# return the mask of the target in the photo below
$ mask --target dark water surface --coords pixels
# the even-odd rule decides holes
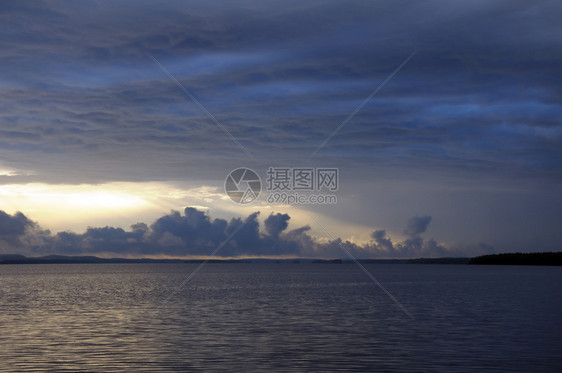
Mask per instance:
[[[562,268],[494,266],[369,264],[365,266],[401,303],[415,318],[410,318],[354,264],[208,264],[168,300],[164,301],[197,265],[191,264],[65,264],[61,265],[0,265],[0,369],[4,371],[150,371],[315,371],[478,372],[483,371],[562,372]]]

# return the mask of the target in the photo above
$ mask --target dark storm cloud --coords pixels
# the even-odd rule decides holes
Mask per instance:
[[[36,227],[36,223],[30,220],[20,212],[13,215],[10,215],[0,210],[0,245],[4,246],[8,246],[8,248],[20,247],[24,245],[25,240],[23,239],[27,233],[28,233]],[[2,247],[3,250],[6,250],[6,247]]]
[[[371,235],[374,240],[375,244],[382,250],[388,252],[393,252],[394,250],[394,246],[390,238],[386,236],[386,231],[384,230],[376,230]]]
[[[404,232],[406,234],[411,237],[415,237],[426,231],[429,224],[431,220],[431,216],[417,216],[410,219]]]
[[[309,234],[310,226],[305,226],[287,231],[289,218],[288,214],[271,214],[264,220],[264,231],[260,230],[259,211],[244,218],[235,217],[229,221],[218,218],[211,218],[207,213],[188,206],[183,213],[175,211],[159,218],[151,224],[139,223],[132,225],[129,230],[113,227],[90,227],[84,233],[60,232],[53,234],[48,231],[41,230],[39,226],[21,213],[10,215],[0,210],[0,239],[3,244],[2,251],[6,253],[19,253],[35,255],[57,254],[76,255],[142,256],[153,255],[178,256],[208,256],[227,257],[258,256],[262,257],[279,256],[335,258],[347,256],[343,247],[354,256],[360,258],[399,258],[447,256],[465,254],[471,250],[463,251],[445,248],[432,239],[424,240],[420,235],[427,227],[430,217],[414,218],[407,224],[410,230],[414,220],[426,219],[414,224],[421,224],[405,241],[393,243],[384,230],[375,231],[372,235],[374,241],[360,245],[339,238],[329,241],[320,241]],[[494,248],[487,246],[485,251],[490,252]]]
[[[124,180],[167,179],[184,170],[201,177],[223,173],[220,164],[245,159],[237,147],[188,99],[148,57],[153,54],[265,165],[274,160],[298,161],[320,142],[413,50],[419,51],[409,64],[322,150],[322,158],[362,155],[350,167],[363,167],[375,161],[386,166],[443,168],[463,172],[503,172],[520,175],[561,177],[555,170],[561,160],[560,97],[560,25],[555,15],[561,10],[557,2],[366,2],[360,1],[262,2],[125,2],[115,3],[48,1],[4,4],[0,10],[4,32],[0,34],[0,103],[1,160],[36,170],[39,178],[65,180],[70,182]],[[176,162],[170,162],[167,154],[175,154]],[[66,159],[65,173],[58,166]],[[205,161],[210,167],[197,167]]]
[[[274,237],[278,237],[280,233],[284,231],[288,226],[288,221],[290,220],[290,216],[287,214],[279,214],[281,213],[273,214],[272,212],[264,222],[266,231],[270,236]]]
[[[378,230],[373,232],[372,237],[374,241],[371,246],[378,252],[383,253],[390,257],[401,257],[406,258],[418,256],[429,257],[442,257],[454,255],[467,255],[466,252],[456,249],[454,250],[448,249],[437,243],[434,239],[424,240],[421,236],[427,229],[432,217],[430,216],[416,216],[408,220],[407,226],[404,232],[408,237],[403,242],[393,243],[390,237],[388,237],[385,230]],[[494,249],[490,247],[490,250]]]

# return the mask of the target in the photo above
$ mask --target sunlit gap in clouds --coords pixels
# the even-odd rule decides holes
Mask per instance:
[[[233,203],[225,193],[221,185],[196,185],[181,181],[168,182],[113,182],[101,184],[58,184],[36,183],[0,185],[0,205],[4,211],[12,214],[19,210],[37,223],[44,229],[49,229],[53,232],[67,231],[82,232],[89,227],[102,227],[109,226],[118,227],[128,230],[131,225],[141,222],[150,225],[157,219],[175,210],[182,212],[188,206],[208,213],[211,218],[221,218],[229,220],[235,218],[245,218],[251,214],[260,211],[259,220],[263,221],[272,213],[286,213],[291,216],[290,225],[291,229],[310,225],[310,234],[321,243],[329,238],[310,221],[311,214],[324,222],[325,226],[338,231],[344,239],[354,243],[361,244],[368,242],[373,227],[361,226],[332,218],[329,213],[312,210],[305,206],[271,205],[261,198],[253,204],[241,205]]]
[[[0,176],[14,176],[18,175],[15,171],[7,169],[0,169]]]
[[[183,189],[171,184],[160,182],[146,182],[142,183],[122,182],[114,182],[102,184],[83,184],[75,185],[36,183],[0,185],[0,204],[5,211],[12,213],[16,211],[20,211],[37,221],[42,227],[54,230],[69,230],[80,231],[85,229],[89,226],[117,225],[127,229],[127,224],[131,224],[141,221],[149,222],[173,209],[181,209],[189,204],[202,208],[201,202],[211,202],[217,194],[212,192],[212,188],[207,187],[187,189]]]

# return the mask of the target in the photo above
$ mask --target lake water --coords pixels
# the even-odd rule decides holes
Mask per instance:
[[[176,288],[198,265],[192,264],[66,264],[62,265],[0,265],[0,369],[4,371],[150,371],[311,371],[482,372],[562,372],[562,268],[497,266],[368,264],[364,265],[412,315],[413,319],[404,312],[354,264],[207,264],[181,288]]]

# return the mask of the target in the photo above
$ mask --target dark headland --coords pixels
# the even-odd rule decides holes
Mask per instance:
[[[562,252],[537,252],[535,253],[508,253],[479,256],[471,259],[469,264],[502,265],[523,265],[546,266],[562,266]]]

